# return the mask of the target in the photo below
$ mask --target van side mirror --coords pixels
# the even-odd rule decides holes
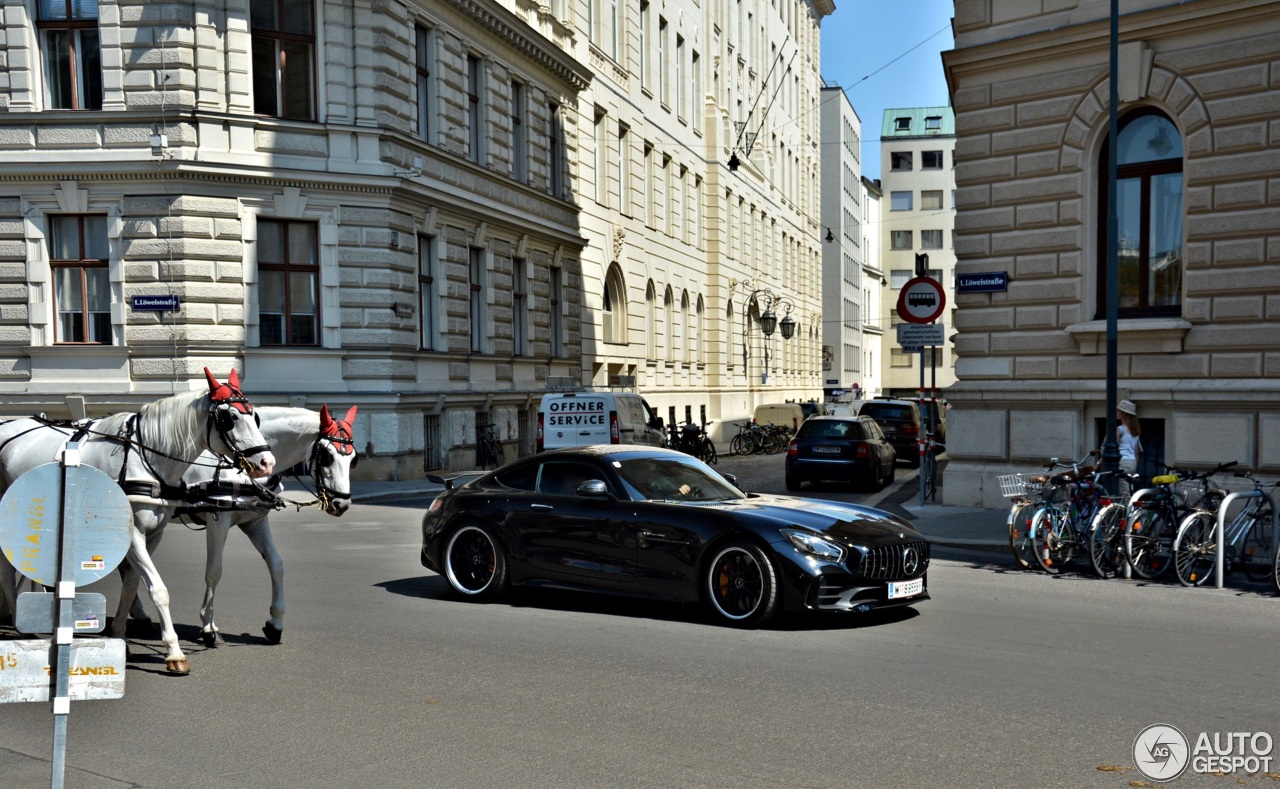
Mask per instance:
[[[660,430],[664,429],[664,422],[663,418],[659,416],[656,416],[651,419],[649,426],[654,429]]]

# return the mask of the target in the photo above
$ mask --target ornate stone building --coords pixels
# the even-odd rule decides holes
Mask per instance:
[[[0,413],[65,415],[119,411],[202,382],[201,368],[242,370],[246,390],[257,402],[361,407],[357,432],[364,476],[410,477],[428,468],[472,468],[479,434],[492,430],[512,454],[532,451],[538,399],[550,386],[633,382],[659,406],[707,406],[709,419],[748,413],[755,402],[819,393],[820,250],[816,189],[819,20],[834,9],[829,0],[674,0],[670,2],[479,0],[383,2],[4,0],[0,59]],[[797,323],[795,340],[766,340],[754,319],[770,305]]]
[[[1149,472],[1159,463],[1203,466],[1231,460],[1267,472],[1280,471],[1280,168],[1280,86],[1275,73],[1275,53],[1280,50],[1280,17],[1273,2],[1128,0],[1121,4],[1118,138],[1119,396],[1137,402]],[[956,49],[943,55],[956,116],[958,273],[1008,272],[1008,292],[959,295],[956,318],[957,382],[950,390],[948,504],[1000,504],[995,474],[1028,469],[1049,456],[1079,456],[1100,444],[1106,402],[1104,292],[1109,96],[1109,3],[1093,1],[956,0]]]

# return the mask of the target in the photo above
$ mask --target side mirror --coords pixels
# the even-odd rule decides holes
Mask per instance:
[[[721,475],[731,484],[736,488],[741,489],[738,483],[736,475],[731,473],[722,473]]]
[[[662,417],[655,416],[650,423],[650,427],[654,429],[660,430],[664,429],[664,421]]]
[[[614,499],[613,495],[610,493],[606,484],[603,480],[593,479],[581,483],[576,490],[576,494],[583,497],[596,498]]]

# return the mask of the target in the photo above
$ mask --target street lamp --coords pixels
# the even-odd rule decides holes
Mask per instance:
[[[755,287],[756,283],[752,279],[735,280],[730,282],[730,294],[739,291],[744,294],[743,310],[743,366],[746,373],[750,356],[750,313],[752,304],[764,305],[758,319],[759,327],[765,340],[763,344],[764,368],[762,375],[762,384],[766,383],[771,359],[770,345],[769,341],[776,330],[780,329],[783,340],[789,340],[794,336],[796,323],[790,314],[794,306],[790,301],[773,293],[771,289]],[[775,307],[785,312],[780,322],[775,312]]]

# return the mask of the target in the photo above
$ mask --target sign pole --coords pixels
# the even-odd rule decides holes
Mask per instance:
[[[923,507],[926,502],[926,491],[924,467],[926,448],[924,431],[922,430],[918,436],[918,462],[920,489],[920,503]],[[920,352],[920,380],[919,401],[923,404],[925,384],[925,347],[922,346]],[[927,431],[928,417],[925,413],[922,426]]]
[[[67,512],[81,512],[80,502],[69,507],[71,497],[79,497],[79,487],[72,482],[71,469],[80,466],[79,442],[69,441],[63,450],[62,490],[58,534],[58,554],[60,558],[56,589],[56,617],[54,658],[51,669],[55,681],[54,693],[51,701],[54,718],[53,751],[51,762],[51,789],[63,789],[65,780],[68,719],[70,710],[69,673],[74,625],[73,602],[75,598],[75,586],[73,564],[75,560],[73,543],[68,537]]]

